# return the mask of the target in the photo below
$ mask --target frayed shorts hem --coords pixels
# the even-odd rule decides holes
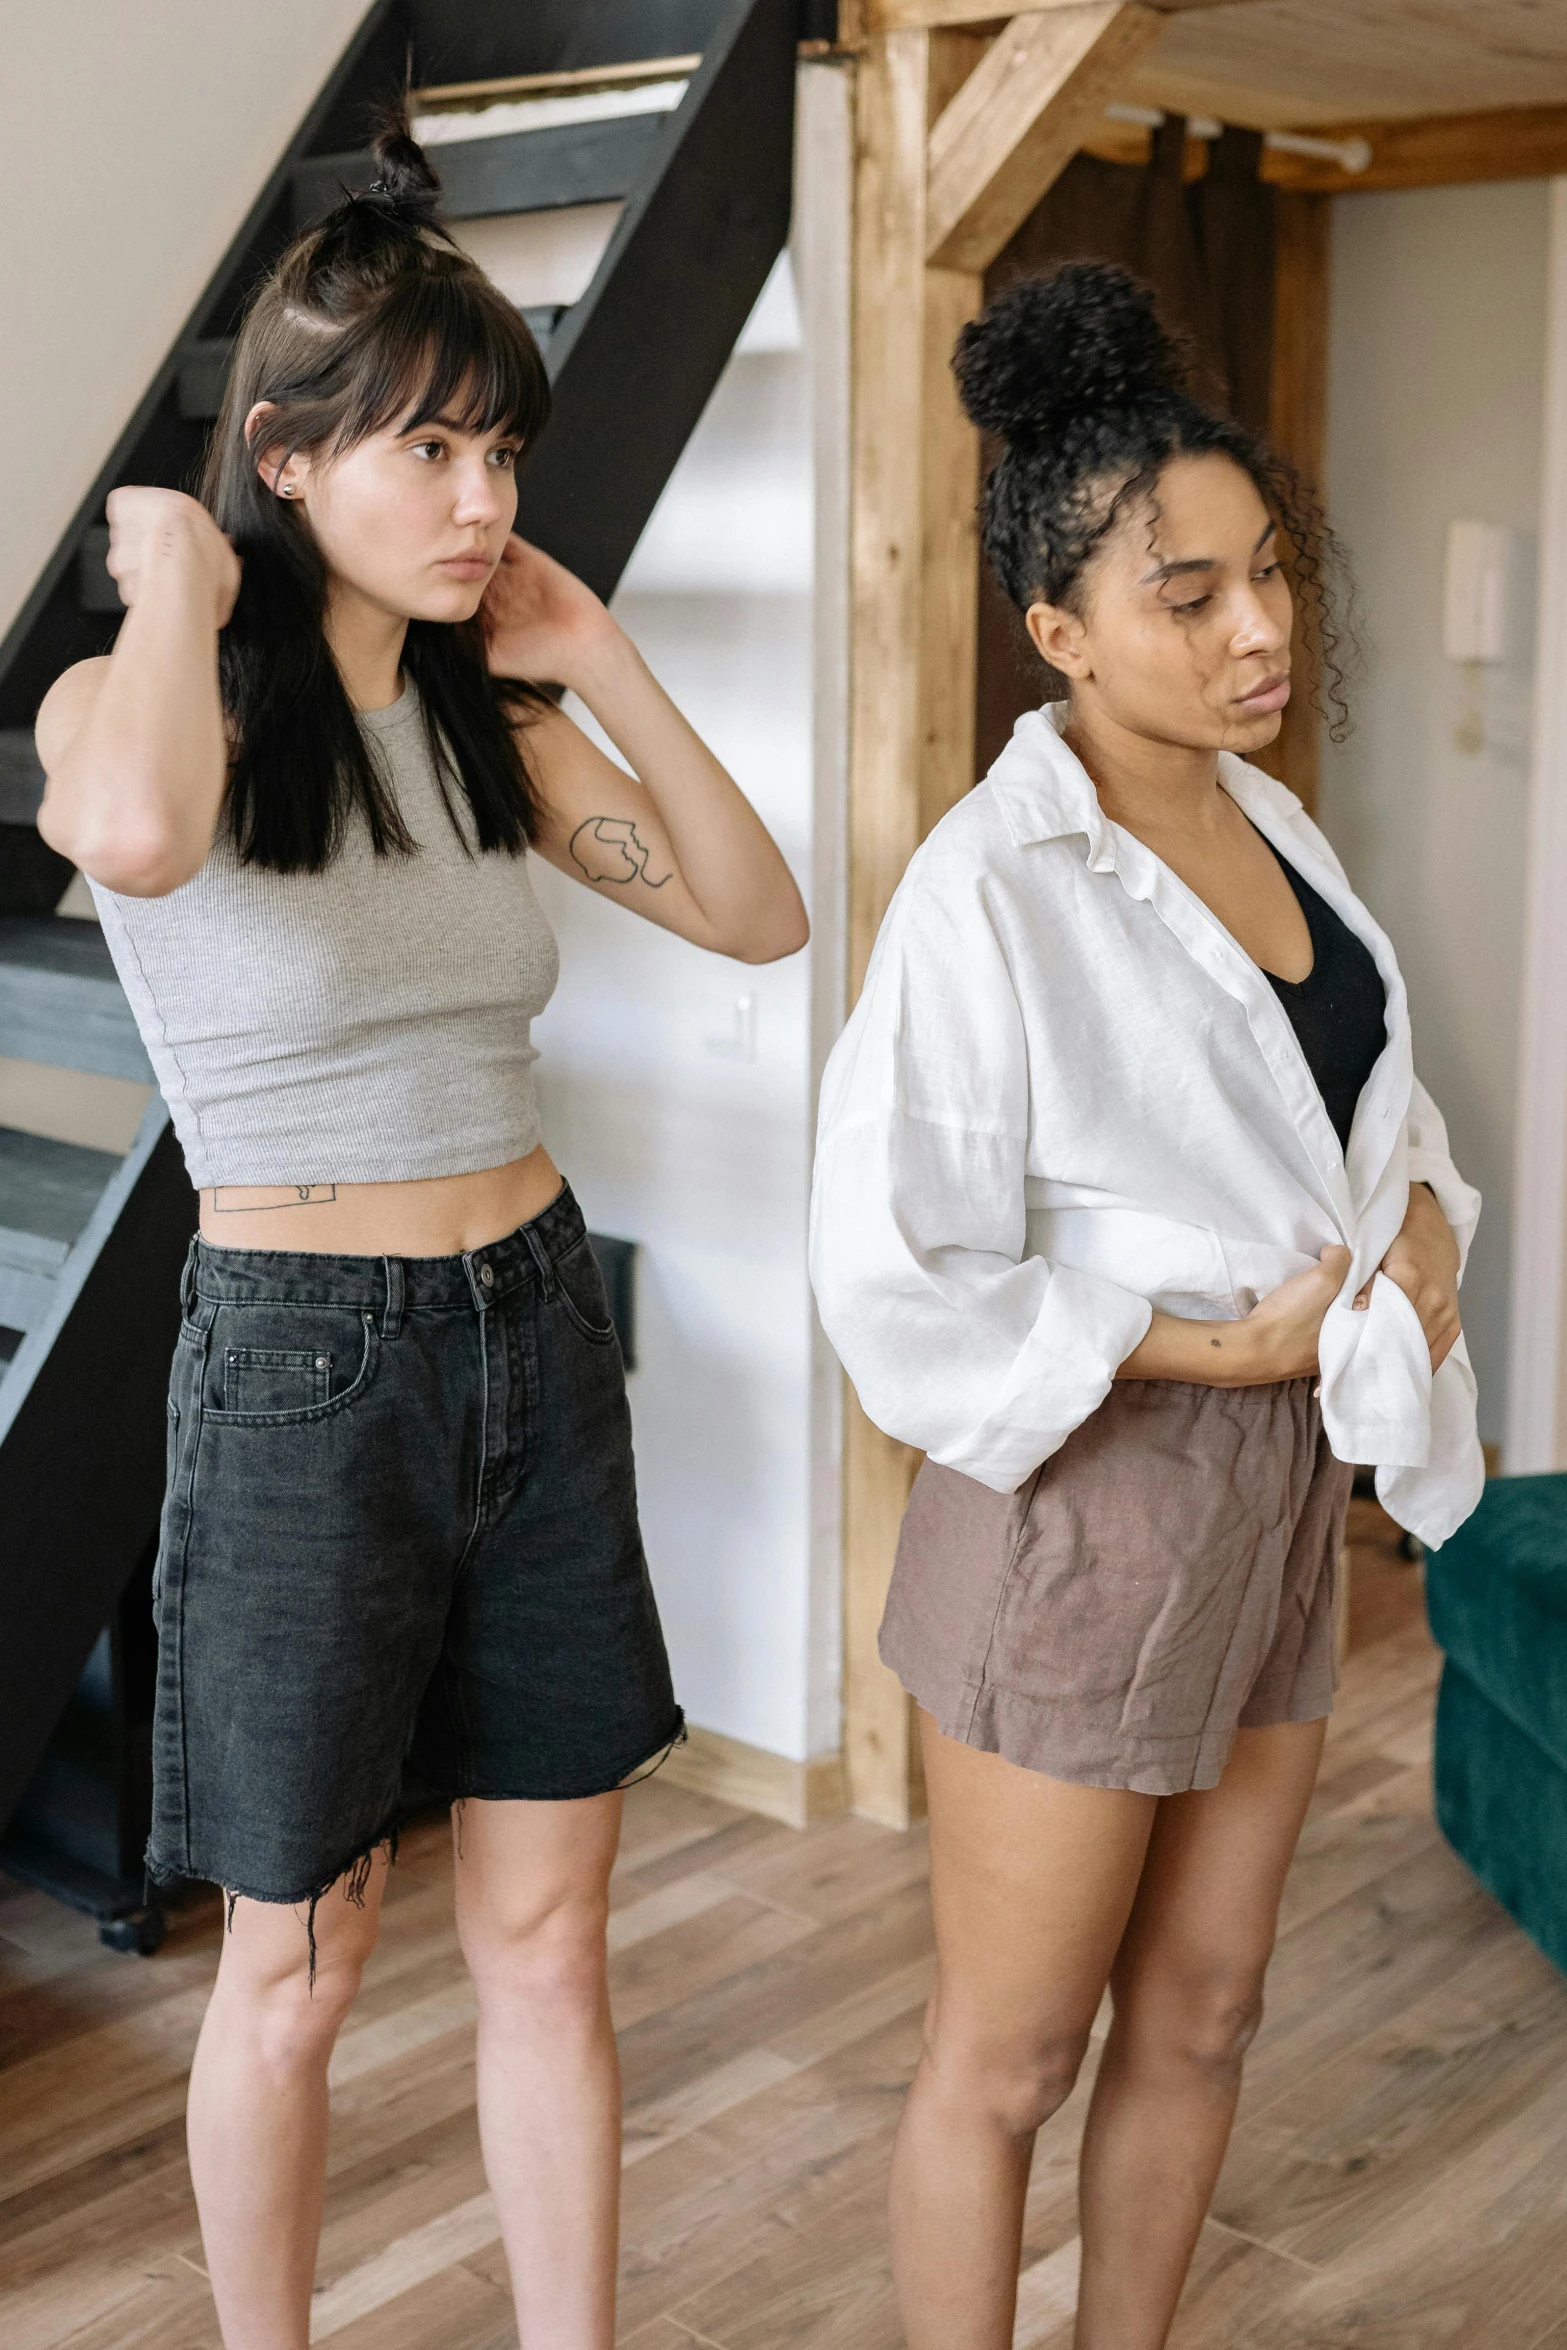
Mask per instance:
[[[318,1903],[341,1879],[354,1877],[379,1849],[390,1845],[393,1860],[400,1828],[416,1806],[404,1805],[375,1833],[354,1847],[347,1857],[308,1884],[278,1891],[241,1879],[241,1874],[202,1864],[164,1862],[149,1844],[143,1860],[149,1884],[168,1886],[186,1882],[214,1884],[230,1896],[278,1906],[299,1906]],[[518,1789],[475,1784],[429,1789],[433,1802],[455,1805],[470,1801],[583,1801],[618,1792],[657,1772],[688,1735],[683,1709],[678,1709],[672,1727],[650,1747],[642,1747],[628,1764],[588,1786]]]
[[[244,1899],[279,1907],[315,1906],[343,1878],[354,1879],[367,1870],[375,1853],[387,1847],[394,1861],[400,1828],[407,1815],[403,1807],[374,1834],[360,1842],[342,1861],[312,1882],[286,1890],[270,1890],[255,1882],[241,1880],[240,1875],[194,1861],[172,1863],[161,1860],[150,1844],[144,1856],[144,1867],[149,1884],[166,1887],[186,1883],[212,1884],[231,1900]]]

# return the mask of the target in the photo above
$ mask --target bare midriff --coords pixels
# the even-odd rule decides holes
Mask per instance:
[[[540,1214],[562,1189],[562,1178],[542,1145],[525,1157],[495,1168],[416,1181],[302,1186],[252,1186],[200,1191],[200,1226],[203,1237],[214,1246],[340,1255],[427,1257],[458,1255],[491,1244]]]

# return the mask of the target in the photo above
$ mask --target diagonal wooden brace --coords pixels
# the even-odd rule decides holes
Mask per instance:
[[[1165,21],[1160,11],[1131,0],[1079,0],[1079,4],[1019,15],[1008,23],[939,117],[929,136],[926,260],[934,267],[976,273],[985,270],[1065,167],[1124,80],[1133,62],[1157,37]]]

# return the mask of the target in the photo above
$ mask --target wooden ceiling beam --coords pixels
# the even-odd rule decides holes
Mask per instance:
[[[1353,174],[1330,162],[1274,150],[1265,154],[1261,175],[1282,190],[1323,195],[1567,175],[1567,106],[1557,105],[1375,121],[1338,121],[1312,129],[1336,140],[1363,136],[1373,150],[1366,170]]]
[[[1335,140],[1364,139],[1373,152],[1367,169],[1355,174],[1330,161],[1266,148],[1259,169],[1261,179],[1283,192],[1324,196],[1567,175],[1567,105],[1522,109],[1490,110],[1459,116],[1332,121],[1308,126],[1313,135]],[[1085,134],[1081,151],[1102,160],[1136,168],[1149,162],[1151,131],[1106,116]],[[1209,161],[1208,142],[1188,135],[1183,176],[1189,184],[1205,175]]]
[[[1007,23],[940,115],[930,134],[926,257],[934,267],[982,273],[1051,186],[1123,85],[1129,68],[1162,30],[1163,16],[1138,0],[1078,0],[1070,7],[1025,12]]]

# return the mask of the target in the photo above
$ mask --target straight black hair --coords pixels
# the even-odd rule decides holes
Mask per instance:
[[[359,726],[325,636],[329,572],[304,515],[261,481],[245,421],[259,401],[274,404],[264,444],[288,452],[340,454],[395,421],[412,428],[446,416],[476,434],[508,431],[530,446],[549,416],[549,380],[527,324],[438,223],[438,179],[399,116],[374,141],[382,175],[373,188],[346,201],[289,247],[249,304],[206,465],[201,497],[243,560],[242,588],[219,646],[220,683],[233,749],[226,811],[240,858],[281,872],[321,870],[340,848],[352,818],[362,817],[377,856],[416,847]],[[419,692],[438,777],[465,796],[479,850],[519,853],[537,833],[537,806],[517,728],[545,698],[532,686],[489,673],[482,620],[461,624],[409,621],[402,665]]]

